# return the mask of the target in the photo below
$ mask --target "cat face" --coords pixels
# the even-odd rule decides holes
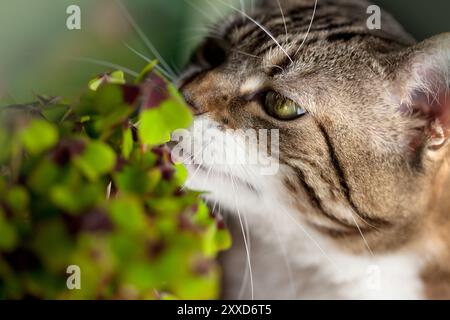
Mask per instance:
[[[211,34],[194,54],[190,65],[180,82],[182,92],[196,114],[197,129],[189,143],[201,145],[195,154],[188,154],[190,175],[189,187],[209,191],[206,198],[211,205],[250,214],[261,214],[265,211],[289,211],[306,224],[343,247],[355,251],[364,251],[366,240],[374,251],[392,249],[414,240],[425,220],[432,193],[439,185],[435,180],[445,156],[450,122],[449,76],[450,54],[449,35],[442,35],[417,45],[388,14],[383,13],[382,30],[369,31],[366,25],[366,1],[323,1],[317,6],[314,1],[292,1],[264,3],[253,12],[237,13],[218,25],[217,32]],[[191,162],[206,155],[226,155],[231,152],[244,153],[250,148],[260,149],[261,142],[269,152],[266,157],[277,162],[276,170],[264,175],[262,164],[245,162],[221,163]],[[259,135],[248,144],[244,132],[250,129],[258,133],[266,129],[269,137],[265,140]],[[211,129],[220,139],[200,141]]]

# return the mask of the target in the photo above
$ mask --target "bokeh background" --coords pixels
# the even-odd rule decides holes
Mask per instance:
[[[0,0],[0,105],[28,102],[34,100],[34,93],[71,97],[75,96],[85,89],[87,81],[95,75],[112,69],[111,67],[96,65],[91,60],[106,63],[117,64],[136,71],[140,70],[147,62],[130,50],[127,45],[148,57],[152,57],[145,44],[132,27],[124,12],[115,0]],[[225,1],[237,5],[240,0],[122,0],[123,4],[151,42],[175,71],[181,69],[190,52],[205,34],[207,26],[221,15],[225,15],[230,10],[220,2]],[[375,2],[391,11],[418,40],[423,39],[434,34],[450,31],[450,0],[375,0]],[[66,27],[66,8],[72,4],[80,5],[82,12],[82,31],[69,31]]]

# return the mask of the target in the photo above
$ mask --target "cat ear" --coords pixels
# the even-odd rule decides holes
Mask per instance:
[[[412,117],[417,120],[411,145],[414,149],[420,146],[431,149],[439,149],[447,144],[450,136],[450,33],[446,33],[431,38],[411,48],[406,52],[402,54],[400,61],[400,71],[396,77],[396,95],[399,99],[400,111]]]

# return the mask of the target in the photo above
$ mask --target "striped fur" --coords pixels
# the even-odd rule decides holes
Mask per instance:
[[[412,288],[409,293],[393,288],[386,289],[385,297],[395,298],[450,297],[450,282],[435,295],[436,279],[426,272],[439,266],[446,280],[450,271],[450,259],[446,253],[450,248],[450,239],[446,234],[450,228],[448,193],[441,193],[439,198],[433,196],[450,182],[449,171],[442,171],[449,159],[447,138],[450,130],[450,104],[448,99],[450,66],[450,36],[443,34],[418,45],[387,12],[382,13],[382,30],[368,30],[366,23],[368,2],[361,0],[319,0],[317,6],[310,0],[281,0],[281,12],[276,1],[268,1],[246,16],[238,13],[219,23],[202,48],[213,43],[226,53],[224,58],[210,66],[197,54],[179,83],[187,100],[210,124],[222,129],[280,129],[280,158],[282,169],[276,177],[264,180],[248,168],[227,168],[226,174],[237,176],[251,186],[233,203],[229,193],[234,193],[229,185],[222,186],[208,175],[199,173],[191,182],[191,187],[212,191],[207,200],[213,204],[217,202],[230,211],[265,217],[280,214],[281,208],[293,214],[299,223],[336,252],[336,256],[346,255],[345,262],[364,257],[364,266],[370,261],[399,261],[398,266],[406,267],[404,261],[411,261]],[[276,91],[300,104],[308,111],[308,116],[289,122],[279,121],[265,114],[257,97],[258,93],[268,89]],[[306,249],[297,252],[293,244],[303,239],[289,230],[289,223],[284,227],[290,236],[283,240],[291,260],[296,261],[311,253]],[[297,269],[321,275],[322,262],[299,264]],[[350,294],[346,295],[338,287],[335,297],[365,298]],[[321,277],[324,287],[339,280]],[[260,234],[256,241],[268,241],[250,225],[250,233]],[[420,102],[415,97],[428,97],[428,103]],[[226,279],[237,279],[225,269]],[[236,261],[232,250],[227,261]],[[431,112],[429,107],[440,108],[438,112]],[[226,297],[238,297],[236,291]],[[293,298],[312,296],[299,294]],[[391,277],[399,271],[393,268]],[[224,263],[232,270],[232,263]]]

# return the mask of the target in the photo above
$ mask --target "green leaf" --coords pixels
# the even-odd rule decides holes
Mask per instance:
[[[219,291],[219,271],[214,261],[219,251],[227,249],[231,244],[231,238],[221,222],[210,216],[207,206],[200,200],[201,193],[181,189],[187,178],[186,168],[182,164],[172,165],[165,150],[142,145],[143,140],[152,147],[168,140],[173,130],[189,127],[193,117],[177,89],[155,70],[156,62],[147,66],[137,79],[138,85],[125,84],[123,72],[107,74],[90,82],[90,88],[77,106],[65,106],[63,102],[40,96],[41,103],[18,107],[29,116],[16,122],[4,121],[0,129],[0,189],[0,298],[21,298],[31,296],[43,299],[88,299],[155,298],[206,299],[217,298]],[[66,267],[73,264],[80,266],[82,273],[82,290],[66,290]],[[31,262],[23,272],[1,256],[22,247]],[[138,130],[139,142],[133,141],[134,133],[128,123],[140,123]],[[40,118],[32,120],[42,113],[49,123]],[[112,178],[110,198],[106,196]],[[107,233],[95,231],[103,228],[109,228]],[[155,86],[164,91],[155,95]],[[14,137],[5,129],[14,128]],[[126,161],[117,161],[122,156]]]
[[[89,91],[80,96],[80,102],[74,109],[74,113],[78,115],[81,119],[81,122],[87,122],[82,119],[93,115],[98,114],[97,109],[95,104],[95,100],[96,92],[92,91]]]
[[[205,226],[206,226],[211,223],[211,219],[212,220],[209,213],[209,209],[206,204],[202,201],[201,201],[198,206],[198,209],[196,213],[195,214],[195,221],[199,224]]]
[[[1,174],[0,176],[0,200],[1,200],[3,196],[6,191],[7,185],[6,187],[6,183],[3,176]]]
[[[55,186],[50,189],[50,197],[55,206],[58,208],[73,214],[76,214],[95,206],[97,202],[104,198],[104,194],[106,194],[106,190],[102,190],[101,186],[93,184],[88,184],[74,187],[65,185],[59,185]]]
[[[146,110],[142,113],[140,118],[141,122],[138,130],[140,139],[142,143],[150,145],[159,145],[169,142],[171,134],[174,130],[189,127],[193,119],[192,114],[185,104],[182,104],[172,98],[162,103],[160,107]]]
[[[60,169],[52,162],[46,159],[37,164],[29,174],[27,182],[28,187],[34,192],[40,195],[45,194],[57,180],[60,177],[61,173]]]
[[[169,91],[173,98],[163,103],[161,107],[161,112],[172,130],[173,131],[177,129],[184,128],[188,128],[192,124],[193,118],[192,113],[178,92],[173,85],[168,85]]]
[[[158,61],[157,60],[153,60],[146,66],[138,76],[135,81],[136,84],[138,84],[142,82],[148,74],[152,72],[158,63]]]
[[[186,278],[183,282],[177,285],[175,291],[175,295],[179,297],[183,300],[200,300],[217,299],[219,295],[220,287],[219,289],[218,272],[210,272],[207,276],[201,277],[190,277]]]
[[[115,181],[120,191],[125,193],[144,194],[149,191],[150,182],[145,171],[142,168],[130,166],[126,166],[123,170],[115,175]]]
[[[131,127],[129,127],[123,131],[122,144],[122,156],[126,159],[128,160],[130,157],[131,153],[133,149],[134,143],[133,138],[132,131]]]
[[[102,175],[106,174],[111,171],[114,167],[116,162],[116,156],[113,150],[107,145],[97,141],[88,143],[85,150],[81,155],[74,158],[74,162],[78,168],[82,171],[85,176],[92,181],[98,180]]]
[[[58,219],[54,219],[44,224],[35,225],[33,236],[31,243],[32,247],[41,259],[46,269],[48,275],[52,274],[53,269],[57,271],[61,268],[67,268],[67,261],[69,256],[72,255],[73,245],[67,232],[63,221]]]
[[[11,208],[13,210],[16,212],[21,212],[27,210],[29,203],[29,196],[26,189],[22,187],[18,186],[16,186],[9,190],[7,196],[7,200],[8,204]]]
[[[123,105],[118,108],[107,115],[103,116],[95,122],[95,128],[97,132],[101,133],[101,136],[107,136],[110,130],[128,121],[129,117],[133,111],[133,109],[126,105]]]
[[[0,164],[4,163],[8,158],[10,156],[11,148],[11,138],[9,134],[1,127],[0,128],[0,147],[1,145],[0,152]],[[2,125],[1,121],[0,123],[0,127]],[[0,121],[1,119],[1,113],[0,115]]]
[[[57,104],[59,105],[54,105],[46,106],[41,112],[45,118],[49,121],[53,123],[57,123],[61,122],[64,118],[70,111],[70,106],[61,104]]]
[[[170,136],[171,130],[165,125],[165,121],[158,109],[150,109],[143,112],[140,117],[141,122],[138,129],[140,139],[142,143],[150,145],[158,145],[166,143],[170,141]]]
[[[118,70],[113,72],[112,72],[109,79],[110,83],[120,84],[124,84],[126,83],[125,79],[125,75],[123,71],[122,70]]]
[[[95,95],[94,101],[96,110],[98,113],[103,115],[112,113],[119,108],[123,106],[123,94],[120,86],[116,85],[106,85],[99,88]]]
[[[28,126],[20,131],[19,136],[20,140],[28,153],[32,155],[36,155],[51,148],[57,143],[58,139],[58,131],[53,125],[48,122],[44,120],[36,119],[31,122]]]
[[[184,185],[188,177],[188,172],[186,168],[183,164],[175,164],[175,170],[176,168],[175,176],[175,180],[177,185]]]
[[[179,298],[174,295],[169,294],[165,293],[164,292],[161,296],[161,300],[166,301],[175,301],[180,300]]]
[[[91,80],[89,83],[89,88],[93,91],[97,91],[100,86],[105,83],[116,84],[126,84],[124,72],[120,70],[111,73],[112,74],[107,74],[103,75]]]
[[[1,208],[0,209],[0,250],[4,250],[8,251],[13,249],[15,246],[18,240],[16,232],[13,226],[9,224],[7,220],[5,219],[5,215]]]
[[[141,204],[136,198],[132,197],[123,197],[112,200],[109,207],[112,220],[119,227],[124,230],[135,232],[142,231],[146,229],[147,222],[146,220],[145,213]]]
[[[100,85],[104,83],[104,82],[103,78],[99,77],[92,79],[89,83],[89,89],[91,89],[93,91],[97,91],[97,90],[100,86]]]
[[[216,250],[218,251],[222,251],[230,249],[232,245],[232,239],[230,234],[228,230],[222,229],[224,230],[218,230],[216,234],[215,233]]]
[[[146,203],[152,211],[158,213],[167,217],[173,216],[179,214],[181,209],[184,205],[176,200],[175,202],[173,197],[165,197],[161,196],[161,197],[154,199],[149,199]]]

